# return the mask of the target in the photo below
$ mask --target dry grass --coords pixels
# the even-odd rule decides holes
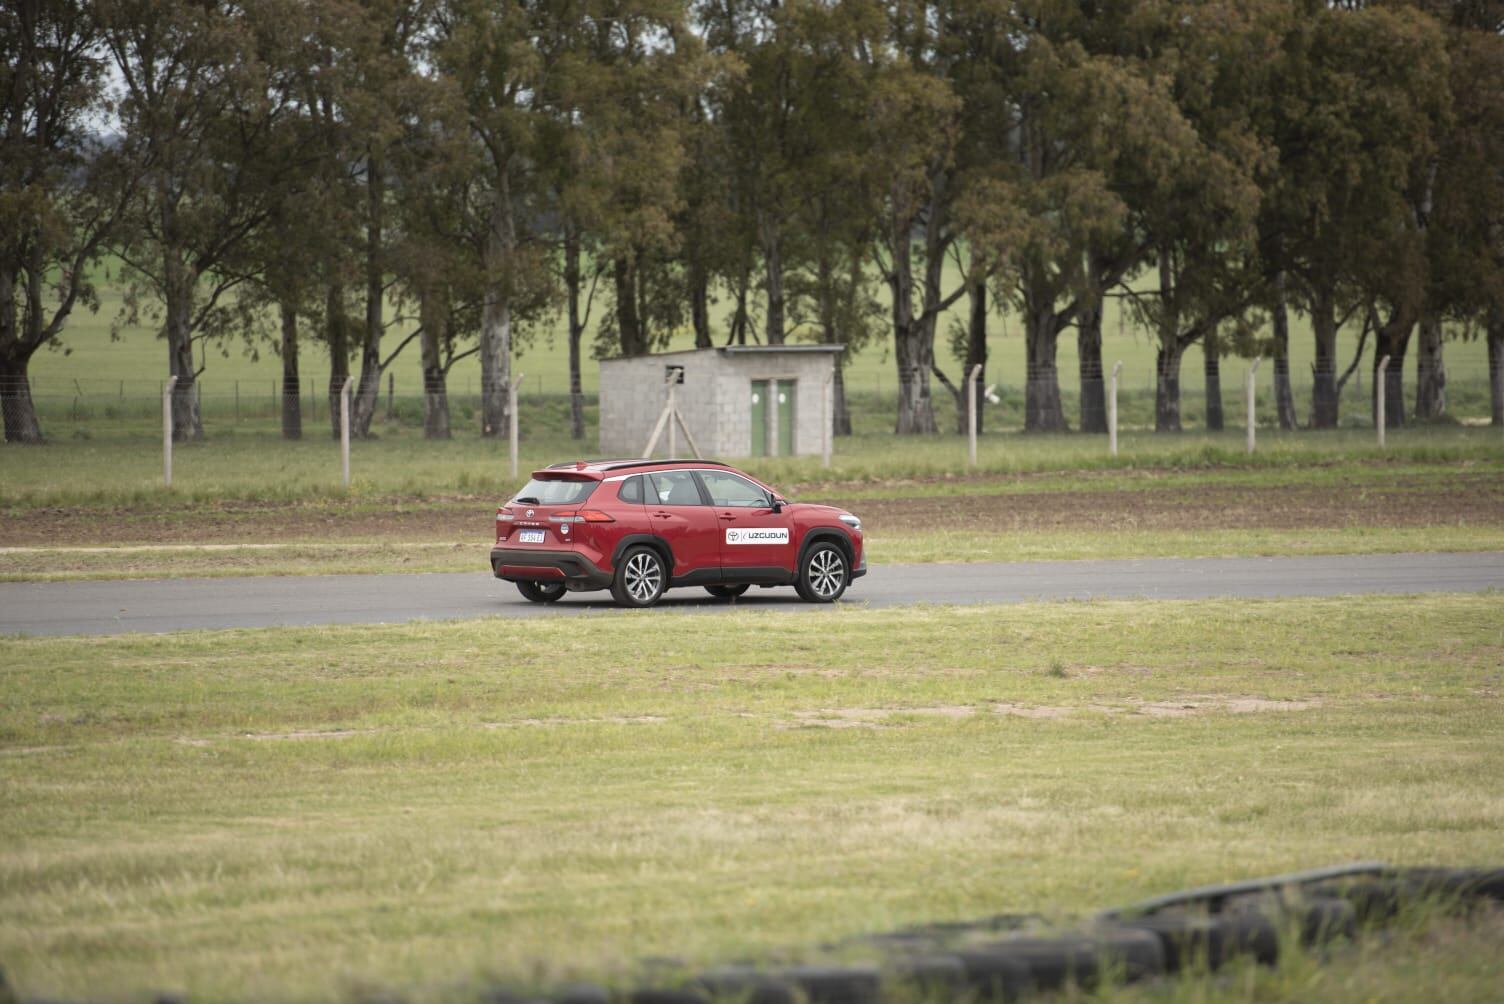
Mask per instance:
[[[915,922],[1024,910],[1069,914],[1194,884],[1356,859],[1480,864],[1504,858],[1503,629],[1494,595],[1252,602],[1066,604],[993,608],[830,611],[831,617],[727,613],[708,636],[704,619],[668,613],[583,619],[0,641],[0,960],[26,993],[115,996],[178,988],[198,999],[330,999],[368,980],[430,999],[495,978],[614,977],[647,954],[721,960]],[[858,713],[869,728],[823,728],[831,713]]]

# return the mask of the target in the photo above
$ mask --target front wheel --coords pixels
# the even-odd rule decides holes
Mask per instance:
[[[523,580],[516,583],[519,591],[524,598],[535,603],[553,603],[560,599],[566,592],[566,587],[563,582],[547,583],[528,581]]]
[[[833,543],[821,542],[812,546],[806,553],[795,584],[797,593],[807,602],[824,603],[834,602],[843,594],[849,583],[849,568],[844,552]]]
[[[662,558],[654,549],[647,547],[637,547],[629,550],[623,555],[611,587],[612,595],[619,605],[631,607],[647,607],[653,605],[661,596],[667,585],[667,570]]]
[[[749,586],[745,584],[739,585],[711,585],[705,587],[707,592],[713,597],[719,599],[735,599],[748,591]]]

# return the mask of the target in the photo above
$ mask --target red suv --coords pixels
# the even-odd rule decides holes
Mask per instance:
[[[805,601],[827,603],[839,598],[851,582],[866,572],[860,519],[831,506],[788,502],[772,488],[721,462],[639,460],[564,462],[536,472],[514,499],[497,510],[495,543],[490,558],[495,577],[516,583],[525,599],[542,603],[557,601],[567,591],[610,589],[619,605],[649,607],[670,587],[702,586],[717,598],[732,599],[752,586],[793,586]]]

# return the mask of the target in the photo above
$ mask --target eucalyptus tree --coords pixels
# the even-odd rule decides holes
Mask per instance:
[[[132,192],[133,176],[94,131],[104,122],[104,63],[94,6],[77,0],[19,0],[0,8],[0,404],[6,442],[42,443],[43,436],[31,392],[29,362],[42,347],[56,347],[74,307],[99,308],[92,277],[98,260]]]
[[[1434,225],[1428,230],[1428,255],[1431,265],[1431,295],[1437,298],[1449,320],[1468,331],[1480,332],[1487,343],[1491,422],[1504,427],[1504,3],[1492,0],[1480,3],[1448,5],[1441,13],[1447,20],[1453,116],[1439,146]]]
[[[949,36],[952,26],[943,3],[888,4],[885,37],[862,45],[861,55],[867,66],[870,157],[882,195],[873,254],[889,293],[898,394],[895,430],[897,434],[929,434],[937,431],[930,378],[935,364],[935,336],[940,316],[967,291],[963,280],[946,288],[944,270],[947,253],[959,237],[952,214],[956,180],[955,155],[959,135],[961,103],[949,79],[957,54]]]
[[[1443,3],[1438,0],[1424,0],[1416,5],[1433,16],[1444,29],[1447,54],[1448,113],[1433,120],[1436,139],[1434,170],[1430,178],[1432,225],[1426,228],[1426,258],[1429,269],[1425,309],[1418,329],[1417,380],[1414,413],[1417,420],[1437,419],[1446,412],[1443,323],[1468,334],[1482,328],[1489,337],[1491,408],[1496,423],[1504,424],[1504,385],[1500,384],[1499,307],[1504,304],[1504,2]]]
[[[143,293],[160,304],[171,375],[177,378],[172,400],[175,434],[180,439],[203,438],[195,384],[204,364],[195,360],[195,346],[221,333],[231,315],[226,298],[249,277],[232,262],[246,240],[269,219],[288,185],[295,183],[302,167],[276,139],[293,110],[282,52],[289,5],[278,0],[255,0],[242,4],[177,0],[101,0],[93,6],[102,24],[102,38],[121,83],[117,108],[121,138],[115,152],[141,177],[125,219],[126,229],[114,245],[134,282],[127,292],[127,319],[141,310]]]
[[[1227,341],[1248,344],[1257,306],[1266,299],[1263,267],[1258,255],[1257,217],[1262,198],[1262,183],[1270,179],[1275,161],[1269,131],[1260,128],[1260,113],[1267,96],[1267,68],[1278,52],[1285,25],[1281,12],[1266,5],[1209,0],[1179,6],[1158,24],[1157,50],[1147,72],[1167,81],[1179,113],[1192,132],[1175,163],[1154,186],[1142,219],[1146,236],[1153,243],[1158,287],[1155,295],[1136,299],[1141,313],[1147,314],[1158,341],[1156,357],[1156,431],[1177,431],[1182,427],[1180,373],[1184,351],[1199,340],[1204,350],[1208,427],[1221,428],[1220,355]]]
[[[411,338],[410,331],[393,351],[383,350],[383,337],[389,329],[407,319],[387,315],[386,301],[395,278],[390,259],[401,234],[393,232],[393,199],[403,185],[398,168],[405,158],[400,146],[409,136],[424,131],[434,112],[424,104],[432,92],[418,71],[431,43],[438,0],[361,0],[354,4],[331,4],[331,14],[344,13],[343,36],[344,47],[339,107],[349,145],[346,154],[361,190],[359,256],[364,297],[364,320],[360,349],[360,367],[352,407],[352,427],[357,435],[368,436],[378,401],[382,376]]]
[[[671,265],[671,255],[679,248],[686,131],[693,128],[701,89],[702,45],[686,27],[683,5],[659,2],[622,4],[585,0],[552,5],[539,37],[543,58],[537,157],[564,288],[569,358],[572,436],[583,439],[582,342],[603,281],[609,275],[611,308],[601,326],[600,352],[645,353],[683,309],[684,273]],[[695,299],[696,330],[708,331],[708,304]]]
[[[1280,160],[1262,204],[1259,236],[1268,271],[1275,277],[1276,324],[1280,305],[1295,304],[1310,318],[1315,344],[1311,422],[1317,428],[1337,425],[1339,397],[1338,330],[1352,318],[1374,316],[1378,337],[1372,364],[1391,354],[1388,394],[1392,418],[1403,415],[1401,372],[1404,350],[1421,308],[1424,279],[1420,252],[1423,219],[1418,200],[1433,150],[1432,115],[1444,82],[1445,61],[1439,29],[1431,18],[1403,8],[1334,7],[1314,0],[1301,0],[1286,32],[1271,79],[1267,124]]]
[[[531,167],[537,118],[534,99],[539,92],[542,60],[536,46],[541,4],[488,3],[484,0],[455,0],[440,9],[433,57],[440,73],[452,80],[465,106],[468,131],[478,145],[484,223],[481,256],[483,294],[480,339],[482,435],[505,436],[508,426],[508,389],[511,383],[514,301],[520,288],[546,269],[546,255],[519,223],[533,199]]]
[[[1023,316],[1026,362],[1025,427],[1029,432],[1066,429],[1056,361],[1058,339],[1065,329],[1085,321],[1090,340],[1099,341],[1102,296],[1138,268],[1153,245],[1140,217],[1196,143],[1195,132],[1176,106],[1167,80],[1151,78],[1142,59],[1091,51],[1087,44],[1093,29],[1093,13],[1074,3],[1042,1],[1014,7],[1020,19],[1000,77],[1007,94],[1006,111],[994,127],[1006,138],[1005,157],[972,197],[968,235],[996,258],[1012,262],[993,282],[1000,297],[1009,300]],[[1100,381],[1099,348],[1095,371],[1086,376]]]

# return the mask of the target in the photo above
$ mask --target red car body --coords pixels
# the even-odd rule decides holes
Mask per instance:
[[[650,606],[670,587],[703,586],[719,598],[733,598],[752,586],[794,586],[805,600],[830,603],[866,571],[861,522],[852,514],[831,506],[788,502],[773,488],[726,464],[697,460],[619,460],[564,463],[534,472],[527,486],[497,512],[495,541],[490,558],[495,577],[516,583],[526,599],[548,603],[571,591],[611,589],[620,604]]]

